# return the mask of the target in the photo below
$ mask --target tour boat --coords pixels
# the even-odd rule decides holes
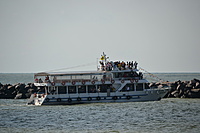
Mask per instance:
[[[42,72],[34,74],[35,82],[34,84],[37,88],[38,92],[31,95],[31,96],[28,100],[27,105],[59,105],[70,104],[93,103],[97,103],[120,102],[133,102],[150,101],[154,101],[161,100],[167,93],[169,89],[169,86],[165,86],[153,88],[149,87],[149,82],[143,77],[143,73],[137,68],[137,62],[129,61],[131,62],[117,61],[110,61],[108,57],[103,53],[100,59],[97,71],[87,71],[65,72]]]

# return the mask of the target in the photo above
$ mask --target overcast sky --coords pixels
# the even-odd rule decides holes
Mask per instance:
[[[96,70],[97,59],[104,51],[111,60],[138,61],[141,67],[151,72],[200,72],[200,0],[32,0],[0,0],[0,73],[32,73],[76,66],[88,64],[90,66],[73,69],[69,69],[66,71],[83,70]]]

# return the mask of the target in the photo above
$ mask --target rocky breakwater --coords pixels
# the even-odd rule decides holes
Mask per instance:
[[[192,79],[194,80],[186,81],[179,81],[181,80],[173,82],[159,83],[151,83],[149,86],[153,88],[158,87],[167,86],[167,85],[171,87],[170,91],[168,93],[165,97],[166,98],[200,98],[200,80],[198,79]]]
[[[180,81],[160,83],[151,83],[148,85],[152,88],[158,88],[166,86],[170,86],[171,88],[168,93],[169,94],[166,94],[165,98],[200,98],[200,80],[198,79],[192,79],[194,80],[186,81]],[[0,83],[0,99],[25,99],[30,97],[31,95],[31,94],[39,92],[44,92],[44,88],[39,89],[32,83],[25,84],[23,83],[19,83],[14,85],[8,84],[6,84],[4,85]]]
[[[0,83],[0,99],[22,99],[29,98],[31,95],[32,94],[39,91],[38,89],[37,91],[37,87],[32,83],[25,84],[23,83],[19,83],[14,85],[8,84],[3,85],[3,84]]]

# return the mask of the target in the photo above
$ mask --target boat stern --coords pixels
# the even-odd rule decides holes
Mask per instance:
[[[39,94],[33,93],[35,94],[32,94],[30,98],[28,100],[27,105],[32,105],[41,106],[43,103],[47,95],[43,94]]]

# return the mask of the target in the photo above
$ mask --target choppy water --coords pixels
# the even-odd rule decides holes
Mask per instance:
[[[34,132],[95,132],[107,133],[108,132],[124,132],[157,133],[176,133],[181,133],[185,132],[198,133],[200,129],[200,99],[164,99],[160,101],[150,102],[117,103],[84,104],[80,105],[66,106],[43,106],[39,107],[31,106],[26,106],[25,104],[28,100],[14,100],[0,99],[0,133],[9,132],[17,132],[19,133]],[[11,74],[0,73],[0,82],[3,84],[28,83],[33,82],[33,73],[9,73]],[[171,81],[183,80],[190,80],[195,78],[200,79],[200,73],[157,73],[153,75],[157,75],[160,79]],[[147,77],[151,81],[152,77]]]
[[[8,100],[0,99],[0,116],[1,120],[0,125],[0,133],[9,132],[18,132],[20,133],[31,132],[96,132],[104,133],[111,132],[122,132],[159,133],[199,133],[200,127],[200,99],[164,99],[160,101],[150,102],[143,102],[121,103],[111,103],[85,104],[69,106],[43,106],[39,107],[31,106],[25,106],[26,100]]]
[[[34,74],[32,73],[0,73],[0,83],[5,84],[9,84],[24,83],[33,83],[34,81]]]

